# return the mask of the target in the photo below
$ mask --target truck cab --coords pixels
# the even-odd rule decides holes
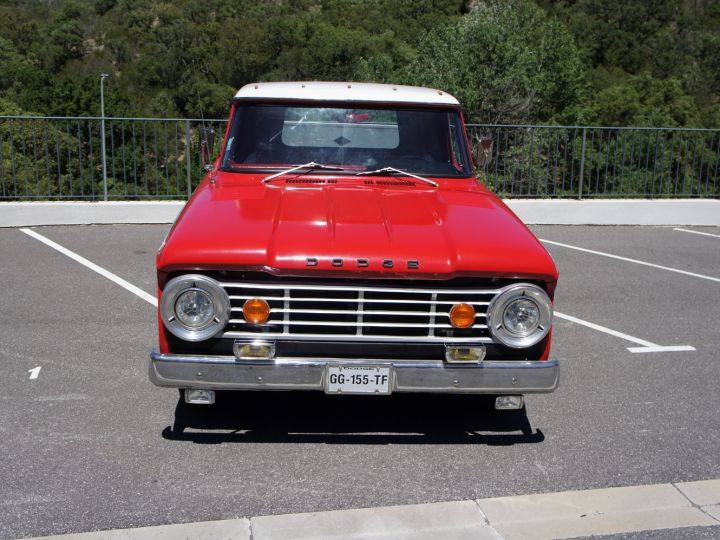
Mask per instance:
[[[497,395],[496,408],[521,408],[523,394],[554,391],[559,379],[559,361],[550,358],[553,296],[559,274],[549,254],[522,222],[475,176],[460,105],[453,96],[436,89],[363,83],[292,82],[250,84],[240,89],[234,99],[221,151],[174,224],[157,254],[159,349],[151,354],[150,379],[155,385],[181,388],[188,403],[212,403],[217,390],[313,390],[333,394],[387,395],[398,392],[475,393]]]

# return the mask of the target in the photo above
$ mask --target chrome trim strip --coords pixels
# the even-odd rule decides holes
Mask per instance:
[[[493,295],[498,293],[502,289],[463,289],[441,288],[435,289],[431,288],[421,289],[380,287],[366,287],[346,286],[328,285],[324,284],[320,285],[296,284],[289,285],[286,283],[282,284],[241,282],[219,282],[225,288],[246,288],[276,290],[290,289],[295,290],[319,290],[323,291],[327,290],[356,292],[360,291],[367,292],[381,292],[415,294],[430,294],[435,291],[439,294],[472,294]]]
[[[455,328],[450,325],[437,323],[433,324],[417,323],[361,322],[356,322],[351,324],[346,322],[303,321],[289,321],[287,322],[270,320],[260,325],[253,325],[256,327],[264,327],[276,325],[292,326],[296,325],[303,326],[316,326],[339,327],[354,326],[359,328],[364,327],[383,327],[406,328],[443,328],[448,329]],[[233,324],[247,324],[244,319],[232,319],[227,322]],[[476,324],[463,330],[474,329],[484,329],[488,326],[481,324]]]
[[[437,300],[437,293],[433,292],[431,296],[431,310],[429,314],[429,322],[431,325],[435,323],[436,314]],[[428,337],[433,337],[434,332],[430,326],[428,332]],[[447,315],[449,318],[449,311]]]
[[[362,335],[362,328],[364,325],[364,313],[365,315],[364,306],[364,291],[358,291],[358,308],[356,318],[356,335]],[[299,313],[303,310],[298,310]]]
[[[375,359],[359,358],[339,358],[331,357],[319,359],[304,357],[277,357],[272,360],[239,360],[234,356],[178,355],[164,354],[153,351],[150,355],[151,360],[158,361],[213,364],[218,363],[226,363],[242,365],[255,365],[268,366],[272,364],[289,367],[306,366],[351,365],[391,365],[398,368],[420,368],[424,369],[445,367],[454,368],[460,368],[465,367],[473,369],[479,368],[492,369],[543,369],[554,366],[559,366],[559,359],[529,361],[525,360],[484,360],[478,363],[461,363],[449,365],[442,360]]]
[[[267,338],[280,339],[285,339],[299,341],[364,341],[417,343],[445,343],[451,341],[454,343],[465,343],[469,342],[488,343],[494,342],[490,337],[475,337],[419,336],[396,336],[370,335],[364,334],[360,336],[353,334],[303,334],[285,333],[228,331],[219,336],[223,338],[250,338],[263,339]]]
[[[259,365],[268,366],[272,364],[289,367],[298,366],[306,366],[323,367],[327,365],[367,365],[368,363],[376,365],[391,365],[416,368],[438,368],[443,366],[443,360],[425,360],[389,359],[337,358],[331,357],[319,359],[304,357],[277,357],[272,360],[244,360],[240,361],[234,356],[220,355],[216,356],[196,355],[167,355],[152,351],[150,355],[151,360],[156,361],[178,362],[182,363],[225,364]]]
[[[311,359],[304,357],[284,357],[277,360],[277,364],[281,366],[294,367],[308,366],[321,367],[340,365],[363,365],[392,366],[400,368],[428,369],[433,368],[442,368],[444,363],[440,360],[424,360],[424,361],[400,359],[365,359],[361,358],[349,359],[341,358]]]
[[[310,309],[292,309],[281,308],[277,309],[271,309],[271,314],[280,313],[290,314],[291,313],[314,314],[349,315],[366,315],[411,316],[432,317],[436,315],[449,317],[449,312],[423,311],[397,311],[375,310],[362,310],[356,311],[352,310]],[[230,311],[242,312],[242,307],[233,307]],[[475,317],[485,317],[485,313],[478,313]]]
[[[284,291],[285,300],[284,298],[283,311],[284,315],[283,320],[283,333],[289,333],[289,325],[288,327],[290,308],[290,291],[286,288]]]
[[[491,302],[484,302],[470,301],[466,298],[462,300],[443,300],[439,301],[427,300],[409,300],[387,299],[369,299],[365,298],[363,303],[400,304],[446,304],[469,303],[475,306],[488,306]],[[287,296],[262,296],[266,301],[287,301],[310,302],[356,303],[356,299],[348,298],[343,299],[333,298],[292,297]],[[230,300],[246,300],[255,298],[259,295],[229,295]]]

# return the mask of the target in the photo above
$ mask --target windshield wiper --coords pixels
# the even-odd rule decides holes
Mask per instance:
[[[318,163],[314,162],[310,162],[305,164],[294,166],[288,169],[279,172],[269,176],[263,179],[261,183],[266,183],[274,179],[282,176],[296,171],[305,169],[314,170],[329,170],[340,171],[345,170],[341,167],[325,165]]]
[[[435,187],[438,187],[438,183],[428,179],[394,167],[387,166],[376,170],[370,171],[364,171],[356,174],[357,176],[384,175],[400,174],[415,178]]]

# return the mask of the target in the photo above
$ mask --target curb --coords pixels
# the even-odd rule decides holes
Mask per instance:
[[[18,202],[0,203],[0,228],[38,226],[63,225],[124,224],[168,224],[173,222],[184,205],[185,201],[135,201],[133,202]]]
[[[551,200],[531,199],[525,200],[511,199],[504,202],[528,225],[636,225],[659,226],[720,226],[720,200],[713,199],[643,200]],[[0,202],[0,228],[63,225],[120,224],[168,224],[173,222],[184,205],[185,201],[138,201],[130,202]]]
[[[240,540],[324,540],[399,539],[428,540],[432,539],[521,540],[545,540],[596,535],[631,533],[650,530],[716,526],[720,528],[720,479],[690,482],[634,486],[449,502],[257,517],[238,519],[42,537],[46,540],[143,540],[157,539],[217,540],[230,538]]]
[[[504,201],[526,224],[541,225],[626,225],[671,226],[683,225],[698,226],[720,226],[720,200],[715,199],[639,200],[518,200],[514,199]]]

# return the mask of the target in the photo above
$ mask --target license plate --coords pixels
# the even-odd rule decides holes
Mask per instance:
[[[331,394],[391,394],[392,372],[392,367],[350,366],[327,366],[325,376],[325,392]]]

